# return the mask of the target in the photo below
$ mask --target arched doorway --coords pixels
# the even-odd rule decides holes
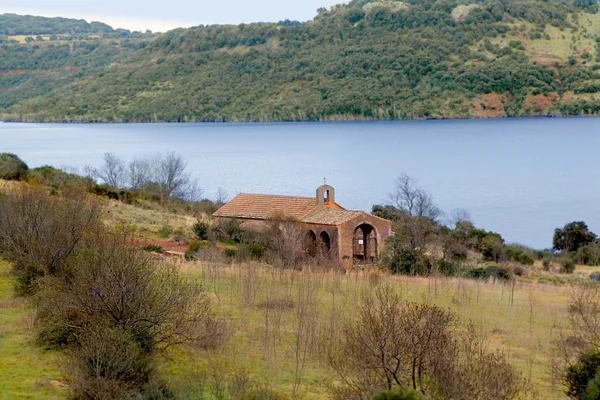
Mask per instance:
[[[355,229],[353,237],[353,258],[356,263],[375,263],[378,259],[378,252],[377,233],[374,227],[366,223],[360,225]]]
[[[319,253],[323,256],[324,256],[328,257],[331,249],[331,239],[329,234],[325,231],[324,231],[320,233],[319,238]]]
[[[311,230],[309,230],[306,235],[305,240],[305,250],[307,255],[311,257],[315,257],[317,252],[317,238],[315,233]]]

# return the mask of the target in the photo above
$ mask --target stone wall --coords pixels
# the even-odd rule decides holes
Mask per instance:
[[[345,267],[349,268],[353,266],[353,239],[356,228],[363,224],[368,224],[374,227],[377,234],[377,253],[380,256],[385,244],[385,239],[390,236],[392,232],[391,227],[391,222],[365,213],[358,216],[338,227],[338,233],[340,244],[340,259]]]

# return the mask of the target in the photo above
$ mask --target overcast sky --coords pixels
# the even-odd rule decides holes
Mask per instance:
[[[120,27],[132,30],[143,30],[164,31],[172,28],[193,26],[203,24],[234,24],[263,21],[275,22],[285,19],[305,21],[313,18],[316,14],[316,9],[320,7],[329,7],[345,0],[0,0],[0,13],[11,13],[48,16],[52,17],[57,16],[102,21],[116,28]]]

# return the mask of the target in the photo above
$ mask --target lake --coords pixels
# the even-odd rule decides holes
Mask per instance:
[[[205,197],[213,198],[220,186],[232,197],[240,192],[311,196],[324,179],[336,188],[337,201],[347,208],[369,210],[374,203],[387,203],[396,176],[406,173],[417,179],[420,186],[431,192],[440,207],[448,212],[456,208],[468,209],[476,225],[502,234],[508,242],[518,242],[537,248],[550,248],[554,229],[574,220],[584,220],[595,232],[600,233],[600,118],[527,118],[523,119],[415,121],[382,122],[175,124],[24,124],[0,123],[0,151],[16,153],[32,167],[44,165],[69,166],[81,169],[86,165],[100,166],[104,152],[113,152],[126,159],[171,151],[182,154],[201,184]]]

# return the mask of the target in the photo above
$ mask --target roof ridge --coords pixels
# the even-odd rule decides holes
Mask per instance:
[[[316,197],[302,196],[279,195],[273,194],[252,193],[247,193],[241,192],[236,197],[243,195],[260,196],[269,197],[290,198],[303,199],[307,199],[316,200]]]

